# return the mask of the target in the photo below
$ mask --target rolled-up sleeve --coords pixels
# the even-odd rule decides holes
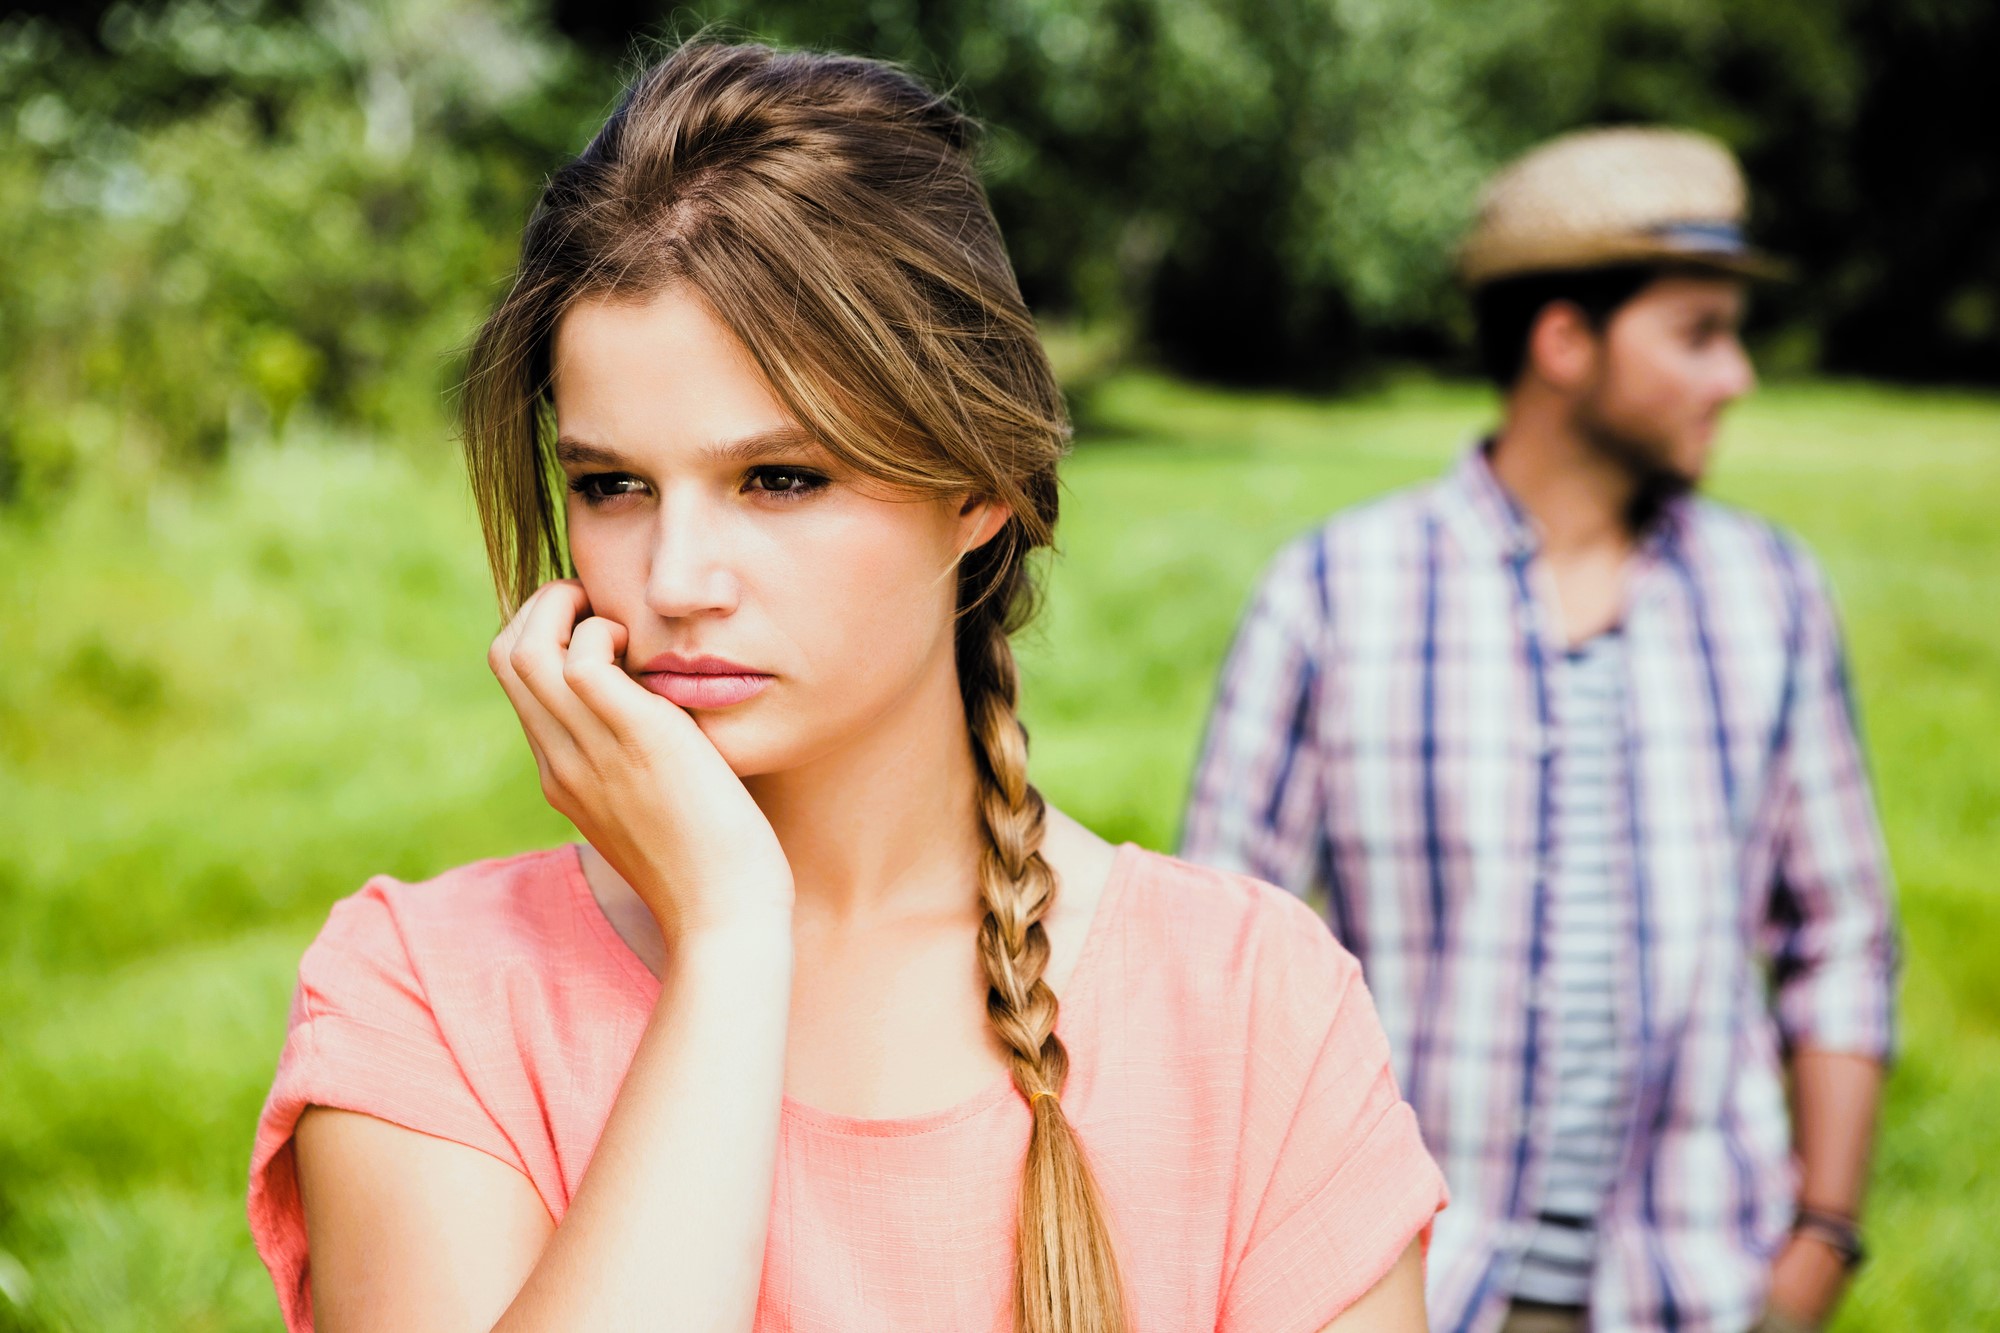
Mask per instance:
[[[1321,779],[1315,712],[1321,669],[1320,650],[1326,619],[1323,537],[1315,532],[1280,551],[1264,572],[1223,667],[1183,823],[1180,853],[1187,859],[1254,876],[1303,896],[1313,886],[1322,821]]]
[[[1895,1045],[1895,989],[1899,964],[1899,944],[1890,871],[1859,734],[1839,623],[1823,579],[1807,557],[1799,555],[1799,648],[1780,764],[1776,870],[1766,940],[1773,966],[1777,1019],[1788,1048],[1806,1047],[1888,1060]]]

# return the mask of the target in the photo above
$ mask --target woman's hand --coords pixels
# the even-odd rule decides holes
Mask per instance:
[[[789,931],[793,886],[792,873],[769,823],[720,753],[683,709],[639,685],[618,665],[628,643],[624,626],[589,614],[589,601],[577,580],[556,580],[536,590],[494,642],[487,659],[518,714],[538,766],[543,792],[646,903],[669,943],[736,925]]]
[[[626,1328],[748,1329],[754,1320],[775,1176],[792,979],[792,874],[770,825],[721,755],[688,714],[624,673],[625,628],[592,615],[581,585],[567,579],[540,587],[494,642],[488,660],[520,717],[548,797],[646,902],[670,945],[672,961],[581,1182],[559,1226],[553,1224],[531,1182],[479,1150],[365,1116],[315,1107],[300,1123],[296,1157],[310,1246],[315,1314],[324,1333],[409,1327],[523,1331]]]

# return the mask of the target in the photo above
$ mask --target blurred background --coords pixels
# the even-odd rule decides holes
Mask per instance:
[[[1760,296],[1752,334],[1768,387],[1729,419],[1714,489],[1795,527],[1825,559],[1844,605],[1907,926],[1906,1048],[1885,1109],[1866,1267],[1837,1325],[1842,1331],[2000,1328],[2000,1194],[1990,1108],[2000,1102],[2000,764],[2000,79],[2000,7],[1987,0],[823,0],[688,8],[565,0],[81,0],[0,11],[0,1330],[268,1330],[278,1316],[241,1218],[249,1135],[275,1061],[297,957],[333,901],[379,870],[409,877],[571,836],[542,803],[513,718],[481,660],[497,618],[448,424],[459,351],[501,285],[539,180],[584,141],[651,40],[721,21],[741,33],[896,57],[950,88],[988,122],[987,177],[1024,283],[1046,326],[1080,423],[1048,613],[1025,645],[1037,778],[1053,798],[1110,836],[1170,847],[1215,670],[1254,570],[1286,538],[1337,506],[1436,473],[1493,414],[1490,395],[1467,378],[1469,319],[1449,280],[1450,249],[1492,167],[1542,137],[1585,123],[1661,119],[1713,131],[1744,157],[1761,240],[1798,260],[1802,281]]]

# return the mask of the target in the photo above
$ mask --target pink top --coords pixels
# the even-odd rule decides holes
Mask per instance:
[[[1122,846],[1061,1006],[1059,1028],[1073,1060],[1062,1102],[1091,1157],[1109,1213],[1136,1330],[1316,1331],[1378,1281],[1445,1202],[1445,1188],[1391,1075],[1386,1043],[1357,964],[1301,902],[1257,881]],[[254,1143],[248,1205],[251,1229],[293,1333],[312,1328],[307,1243],[290,1144],[297,1117],[311,1104],[354,1110],[483,1150],[523,1173],[559,1223],[585,1171],[658,992],[658,982],[614,932],[590,893],[573,846],[462,867],[414,886],[380,877],[339,905],[303,959],[285,1047]],[[1010,1330],[1014,1205],[1031,1121],[1027,1106],[1004,1078],[965,1102],[931,1114],[879,1121],[835,1115],[786,1099],[756,1330]]]

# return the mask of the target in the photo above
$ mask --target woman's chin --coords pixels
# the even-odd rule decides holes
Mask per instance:
[[[797,687],[772,689],[734,706],[689,710],[689,714],[738,778],[749,779],[810,767],[895,728],[900,715],[920,693],[905,677],[897,676],[847,691],[807,690]]]
[[[806,756],[798,728],[784,724],[778,719],[744,714],[735,709],[715,709],[691,712],[694,721],[736,775],[743,780],[798,767]]]

